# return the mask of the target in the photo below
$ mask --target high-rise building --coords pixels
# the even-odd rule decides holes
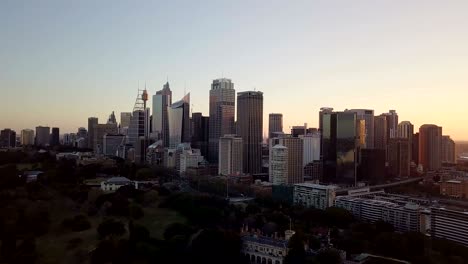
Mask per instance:
[[[132,113],[130,112],[121,112],[120,117],[120,127],[123,128],[128,128],[130,126],[130,122],[132,115]]]
[[[96,154],[103,154],[104,148],[104,143],[103,145],[104,140],[104,136],[108,134],[112,134],[113,135],[118,133],[118,129],[117,124],[96,124],[98,125],[94,125],[94,129],[93,134],[94,137],[93,142],[94,144],[93,149]]]
[[[303,183],[299,184],[294,184],[294,204],[301,205],[305,207],[312,207],[318,209],[324,210],[330,207],[334,206],[336,195],[336,191],[337,187],[332,185],[323,185],[307,183]]]
[[[320,160],[320,133],[316,133],[303,135],[299,137],[302,139],[303,145],[303,165],[304,167],[311,162]]]
[[[269,116],[269,138],[273,138],[274,137],[273,133],[276,132],[283,132],[283,115],[279,113],[270,113]]]
[[[388,139],[397,137],[398,119],[398,115],[395,110],[389,110],[389,112],[387,113],[381,114],[386,116],[387,124],[387,137]]]
[[[437,126],[432,124],[425,124],[420,127],[419,132],[419,164],[422,165],[424,171],[429,171],[438,170],[441,166],[441,151],[442,131],[442,127]]]
[[[443,163],[455,163],[455,142],[449,137],[451,136],[444,135],[443,137],[442,135],[441,152],[441,159]]]
[[[394,177],[410,177],[410,169],[411,157],[410,157],[412,146],[408,138],[391,138],[389,141],[388,151],[389,161],[390,175]]]
[[[282,136],[284,137],[273,138],[269,140],[270,158],[270,167],[269,169],[271,177],[272,165],[272,155],[273,147],[277,145],[281,145],[287,148],[288,163],[287,164],[288,168],[287,175],[287,184],[291,184],[300,183],[304,182],[304,177],[303,154],[304,154],[303,147],[303,143],[301,138],[299,138],[288,136]]]
[[[374,119],[374,148],[386,150],[387,149],[388,141],[388,137],[387,131],[388,133],[387,120],[387,116],[385,115],[381,115],[379,116],[375,116]]]
[[[243,173],[243,145],[242,138],[234,135],[226,135],[220,138],[219,147],[219,160],[218,173],[221,175],[237,175]]]
[[[357,159],[360,141],[360,130],[358,127],[362,129],[361,122],[358,122],[356,113],[352,112],[333,112],[331,113],[324,113],[322,117],[322,149],[324,181],[329,183],[333,183],[345,185],[355,185],[357,178],[356,172],[357,168]]]
[[[449,240],[457,242],[466,246],[468,246],[468,236],[466,235],[468,232],[468,214],[464,211],[457,211],[446,208],[431,208],[431,236],[435,238],[440,238]]]
[[[89,117],[88,120],[88,148],[93,149],[94,147],[94,125],[95,127],[98,123],[98,118],[94,117]]]
[[[176,148],[179,144],[184,143],[190,143],[191,139],[190,130],[190,93],[186,95],[180,100],[174,103],[168,108],[169,139],[169,148]]]
[[[112,112],[109,116],[108,121],[107,119],[107,124],[117,124],[117,122],[114,111],[112,111]]]
[[[275,185],[284,185],[288,184],[288,159],[289,161],[288,154],[288,148],[282,145],[278,144],[271,148],[270,159],[270,181]]]
[[[162,90],[156,92],[153,96],[152,123],[152,128],[153,134],[159,135],[156,137],[162,140],[164,147],[169,147],[169,128],[168,109],[172,104],[172,92],[170,89],[168,81],[164,86]]]
[[[50,141],[50,145],[52,146],[56,146],[60,144],[60,139],[59,128],[55,127],[53,127],[52,130]]]
[[[50,127],[45,127],[40,126],[36,127],[36,135],[35,144],[38,146],[45,146],[49,145],[50,141]]]
[[[14,130],[7,128],[5,129],[0,131],[0,148],[12,148],[16,147],[16,133]]]
[[[117,134],[112,134],[108,133],[110,134],[105,134],[103,137],[103,148],[102,146],[103,151],[102,151],[104,155],[113,156],[119,156],[117,155],[118,153],[119,147],[125,144],[125,135]]]
[[[238,92],[237,102],[238,106],[237,111],[237,134],[242,138],[243,144],[243,172],[251,174],[261,173],[262,163],[262,145],[263,137],[262,139],[263,127],[263,93],[258,91]]]
[[[201,115],[203,113],[192,113],[192,118],[191,133],[192,137],[191,139],[192,143],[192,147],[196,149],[200,149],[201,155],[207,158],[208,154],[208,150],[209,128],[209,117]]]
[[[375,141],[374,140],[374,110],[368,109],[352,109],[348,110],[345,110],[345,112],[352,112],[356,113],[357,117],[357,119],[364,120],[365,120],[365,148],[369,149],[373,149]]]
[[[412,147],[411,156],[413,162],[417,165],[419,164],[419,132],[413,135],[412,143]]]
[[[227,134],[235,134],[234,118],[235,116],[235,96],[234,83],[229,79],[222,78],[214,80],[211,86],[210,94],[209,115],[209,146],[208,161],[211,163],[218,164],[219,138]]]
[[[410,162],[413,161],[413,145],[414,127],[412,123],[408,121],[403,121],[399,123],[397,129],[397,138],[401,138],[408,139],[410,147]]]
[[[318,129],[320,133],[321,137],[321,147],[320,151],[321,155],[321,160],[323,160],[323,124],[323,117],[325,114],[329,114],[333,113],[333,108],[329,107],[321,107],[319,113],[319,129]]]
[[[305,135],[307,130],[307,124],[302,125],[304,126],[292,126],[291,131],[291,136],[293,137],[297,137]]]
[[[367,185],[375,185],[384,183],[384,178],[386,174],[385,168],[386,158],[386,154],[384,149],[360,149],[360,159],[358,167],[357,176],[357,183],[367,183]]]
[[[34,145],[34,130],[30,129],[23,129],[21,132],[21,144],[24,146],[30,145]]]

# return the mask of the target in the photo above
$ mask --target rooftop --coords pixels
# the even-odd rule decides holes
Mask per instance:
[[[294,186],[304,187],[309,188],[320,189],[324,190],[333,189],[335,190],[339,187],[332,185],[324,185],[309,183],[297,183],[299,184],[294,184]]]

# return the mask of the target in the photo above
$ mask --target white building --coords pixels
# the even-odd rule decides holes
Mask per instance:
[[[303,142],[303,165],[304,167],[308,164],[314,161],[320,160],[320,146],[321,148],[320,137],[321,139],[320,133],[312,133],[314,134],[310,134],[302,135],[300,137]]]
[[[218,175],[224,175],[241,174],[243,169],[243,143],[242,138],[234,135],[225,135],[219,139],[219,156]]]
[[[443,208],[431,208],[431,233],[432,237],[448,239],[449,240],[460,243],[468,247],[468,212],[456,211]]]
[[[336,196],[336,191],[337,187],[332,185],[323,185],[307,183],[303,183],[299,184],[294,184],[294,203],[302,205],[306,207],[312,207],[323,210],[334,205],[335,200]]]
[[[121,187],[124,186],[130,185],[135,187],[135,189],[138,189],[138,183],[130,180],[128,178],[124,177],[112,177],[105,181],[101,182],[101,190],[107,192],[111,192],[115,191]]]
[[[200,164],[204,161],[204,157],[201,155],[201,151],[198,149],[192,149],[192,148],[188,150],[185,150],[181,153],[178,156],[179,162],[175,162],[179,165],[175,168],[181,174],[186,172],[188,167],[189,168],[198,168]]]
[[[288,183],[288,148],[282,145],[278,144],[271,148],[270,167],[270,171],[269,173],[271,178],[271,182],[275,185],[284,185]]]
[[[408,203],[405,205],[401,205],[391,202],[381,200],[361,198],[349,196],[338,196],[335,202],[335,206],[348,210],[356,217],[364,221],[373,222],[381,220],[386,222],[392,224],[396,231],[403,232],[408,232],[412,231],[416,232],[420,232],[420,212],[422,209],[416,204],[412,203]]]

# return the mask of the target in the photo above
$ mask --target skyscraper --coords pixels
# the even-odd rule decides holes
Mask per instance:
[[[109,116],[108,121],[107,119],[107,124],[117,124],[117,122],[114,111],[112,111],[112,112]]]
[[[36,127],[36,140],[35,144],[38,146],[44,146],[49,145],[50,141],[50,127],[45,127],[40,126]]]
[[[12,148],[16,147],[16,133],[14,130],[7,128],[8,129],[1,130],[0,133],[0,148]]]
[[[190,93],[186,95],[180,100],[174,103],[169,107],[167,113],[168,113],[169,135],[169,148],[175,148],[181,143],[187,143],[191,141],[190,134]]]
[[[420,127],[419,132],[419,164],[422,165],[424,171],[429,171],[438,170],[441,166],[441,151],[442,131],[442,127],[437,126],[432,124],[425,124]]]
[[[303,165],[304,167],[311,162],[320,160],[320,133],[316,132],[318,133],[309,134],[301,136],[299,137],[302,139],[303,143]]]
[[[53,126],[50,140],[50,145],[53,146],[58,146],[60,144],[60,140],[59,129],[60,128],[54,127]]]
[[[118,133],[118,129],[117,124],[109,124],[105,123],[107,124],[98,124],[94,125],[94,129],[93,134],[94,137],[93,142],[94,144],[93,149],[96,154],[103,154],[104,148],[104,136],[108,134],[109,134],[113,135]]]
[[[234,83],[229,79],[222,78],[214,80],[211,86],[209,105],[209,146],[208,161],[211,163],[218,164],[219,138],[227,134],[235,134],[234,120],[235,112],[235,96]]]
[[[375,116],[374,119],[374,148],[386,150],[387,149],[388,137],[388,133],[387,135],[388,130],[387,125],[387,116],[385,115],[381,115],[379,116]]]
[[[396,177],[410,177],[410,166],[411,160],[410,155],[412,146],[410,142],[409,138],[392,138],[389,140],[388,155],[389,164],[390,172],[391,176]]]
[[[172,103],[172,92],[170,89],[168,81],[163,87],[163,90],[157,91],[155,95],[153,95],[152,124],[152,128],[153,134],[159,135],[156,137],[162,140],[164,147],[169,147],[169,130],[168,111],[168,107],[170,107]]]
[[[98,118],[94,117],[89,117],[88,120],[88,148],[93,149],[94,147],[94,125],[95,127],[98,123]]]
[[[274,170],[272,166],[273,164],[273,147],[277,145],[281,145],[287,148],[287,155],[288,159],[287,164],[287,178],[286,183],[289,184],[301,183],[304,182],[303,149],[303,143],[301,138],[293,137],[289,136],[284,136],[270,139],[269,141],[270,165],[269,169],[270,173],[270,181],[273,181],[271,172]]]
[[[397,138],[409,139],[408,140],[408,141],[410,148],[409,159],[410,157],[410,162],[414,160],[413,157],[413,142],[414,130],[414,126],[408,121],[403,121],[399,123],[397,129]]]
[[[455,163],[455,143],[448,135],[444,135],[443,137],[442,135],[441,152],[441,159],[443,163]]]
[[[34,145],[34,130],[30,129],[23,129],[21,132],[21,144],[24,146],[30,145]]]
[[[220,175],[224,175],[241,174],[243,170],[243,145],[242,138],[234,135],[226,135],[220,138],[219,147],[219,161],[218,172]]]
[[[357,178],[356,172],[357,166],[357,156],[359,144],[359,136],[358,121],[356,113],[352,112],[333,112],[331,113],[324,113],[322,117],[322,146],[323,150],[322,154],[323,158],[324,174],[324,181],[327,182],[348,185],[355,185]]]
[[[396,110],[390,110],[388,111],[390,112],[382,114],[388,118],[386,118],[387,122],[387,137],[388,139],[392,138],[396,138],[397,136],[398,119],[398,115],[396,112]]]
[[[368,109],[349,109],[351,110],[346,110],[344,111],[352,112],[356,113],[358,119],[365,120],[365,134],[366,138],[365,143],[365,148],[369,149],[373,149],[374,147],[374,110]]]
[[[269,138],[273,138],[274,137],[273,134],[275,132],[283,132],[283,115],[279,113],[270,113],[269,116]]]
[[[270,181],[275,185],[284,185],[288,184],[288,148],[282,145],[278,144],[271,148],[270,175]]]
[[[237,111],[237,133],[242,139],[244,147],[243,148],[243,161],[244,173],[256,174],[261,172],[262,164],[262,145],[263,137],[262,139],[263,125],[263,93],[258,91],[238,92],[237,102],[238,106]]]
[[[130,112],[121,112],[120,119],[120,127],[123,128],[128,128],[130,126],[130,122],[132,115],[132,113]]]
[[[209,117],[201,115],[203,114],[201,113],[192,113],[192,123],[191,127],[192,133],[191,131],[192,137],[191,141],[192,143],[192,147],[196,149],[200,149],[201,153],[202,156],[207,157],[208,151],[209,126]]]

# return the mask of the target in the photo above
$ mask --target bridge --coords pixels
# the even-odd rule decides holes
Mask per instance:
[[[388,188],[402,185],[409,184],[422,181],[425,177],[415,177],[417,178],[412,178],[400,181],[383,184],[370,186],[360,187],[355,187],[340,189],[338,189],[336,193],[341,195],[346,193],[347,195],[348,191],[361,189],[362,188],[369,188],[371,192],[372,191]]]

